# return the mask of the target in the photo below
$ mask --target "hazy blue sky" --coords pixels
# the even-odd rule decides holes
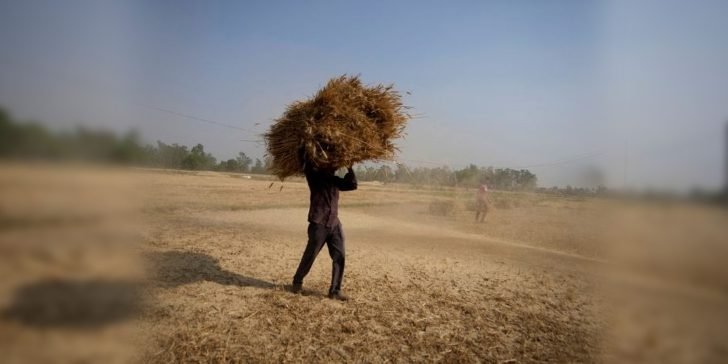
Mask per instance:
[[[329,78],[344,73],[360,74],[367,83],[394,83],[400,90],[412,92],[404,100],[423,116],[410,122],[407,139],[401,142],[402,158],[461,167],[468,163],[510,167],[528,167],[539,176],[541,186],[590,183],[584,176],[595,168],[604,171],[609,186],[648,186],[684,189],[697,185],[716,187],[722,183],[725,124],[728,117],[728,2],[722,1],[431,1],[292,1],[230,2],[200,1],[2,1],[0,12],[0,103],[22,118],[36,118],[64,128],[79,122],[122,131],[134,126],[148,139],[189,144],[202,143],[219,158],[230,158],[239,151],[262,157],[263,147],[240,140],[257,138],[290,101],[309,96]],[[160,108],[237,126],[250,132],[212,125],[164,112]]]

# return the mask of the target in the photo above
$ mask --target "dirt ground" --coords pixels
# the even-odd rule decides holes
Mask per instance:
[[[286,291],[305,245],[308,190],[299,179],[283,183],[266,178],[224,173],[4,164],[0,170],[0,355],[6,363],[45,362],[472,362],[502,363],[541,362],[631,362],[720,363],[728,359],[728,290],[726,210],[682,204],[658,205],[557,197],[537,194],[494,192],[493,205],[485,224],[477,224],[467,206],[475,191],[362,183],[357,191],[342,193],[340,215],[346,236],[347,255],[344,290],[352,299],[342,303],[325,298],[332,264],[324,248],[306,281],[303,296]],[[434,201],[451,201],[456,208],[446,216],[432,215],[427,208]]]

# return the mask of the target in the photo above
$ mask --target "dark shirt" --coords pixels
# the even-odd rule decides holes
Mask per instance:
[[[322,224],[328,227],[332,227],[339,224],[338,213],[338,207],[339,191],[349,191],[357,189],[357,183],[355,175],[351,169],[343,178],[336,176],[335,174],[324,171],[317,171],[309,168],[305,172],[306,179],[310,190],[310,207],[308,217],[309,222],[318,224]]]

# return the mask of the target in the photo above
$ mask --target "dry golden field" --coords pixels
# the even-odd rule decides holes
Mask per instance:
[[[4,363],[55,362],[476,362],[499,363],[546,362],[595,362],[716,363],[728,361],[728,289],[726,209],[675,203],[642,203],[556,197],[538,194],[495,192],[491,211],[484,224],[477,224],[467,207],[475,191],[362,183],[357,191],[341,194],[341,218],[347,239],[347,264],[343,290],[353,299],[342,303],[325,298],[330,276],[330,258],[323,250],[306,281],[303,296],[286,291],[306,242],[307,187],[299,179],[282,183],[263,177],[246,178],[238,174],[65,166],[4,164],[0,166],[0,357]],[[428,212],[432,201],[453,202],[453,213],[442,216]]]

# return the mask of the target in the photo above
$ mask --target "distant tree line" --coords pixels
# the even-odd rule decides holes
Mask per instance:
[[[139,134],[133,131],[120,136],[110,131],[91,130],[80,126],[69,132],[54,132],[39,123],[31,122],[20,122],[13,120],[8,112],[0,107],[0,158],[58,160],[73,160],[190,170],[212,170],[251,173],[264,173],[268,170],[266,163],[260,159],[253,160],[241,151],[236,158],[218,161],[213,155],[205,151],[201,143],[190,148],[176,143],[168,144],[158,141],[155,146],[141,142]]]
[[[532,190],[536,188],[538,179],[536,175],[527,170],[518,170],[507,168],[481,167],[471,164],[464,168],[453,170],[446,166],[430,168],[424,167],[410,168],[403,164],[398,164],[393,168],[388,165],[374,166],[359,166],[356,170],[358,180],[366,181],[374,181],[407,183],[415,185],[430,185],[476,187],[484,183],[490,188],[502,190]]]
[[[554,186],[550,188],[537,188],[536,191],[542,193],[563,196],[580,196],[584,197],[591,196],[609,196],[613,193],[602,185],[592,188],[578,187],[574,187],[570,185],[565,186],[567,187],[560,187]]]

